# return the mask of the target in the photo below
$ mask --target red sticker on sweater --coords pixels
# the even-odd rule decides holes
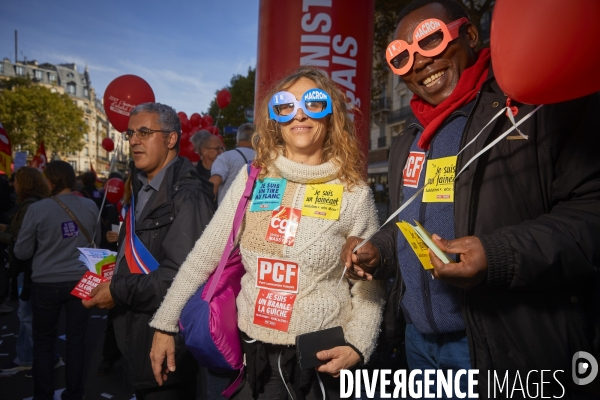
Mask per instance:
[[[301,216],[301,210],[293,208],[280,206],[273,211],[266,237],[266,241],[289,246],[293,246],[298,226]]]
[[[258,262],[256,283],[256,287],[263,289],[268,289],[288,292],[291,293],[298,293],[299,279],[299,271],[298,264],[291,261],[259,257]]]
[[[294,303],[296,298],[295,294],[281,292],[261,289],[258,295],[255,306],[254,319],[253,324],[284,332],[288,331]]]
[[[425,162],[425,153],[412,151],[409,155],[403,173],[403,183],[405,187],[417,188],[421,173],[423,169]]]

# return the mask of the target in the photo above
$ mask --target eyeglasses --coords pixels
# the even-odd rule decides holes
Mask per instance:
[[[141,129],[133,130],[128,129],[122,134],[123,136],[123,140],[128,141],[129,141],[134,134],[135,134],[138,139],[142,140],[146,139],[152,134],[156,132],[169,133],[172,131],[157,129],[155,130],[147,128],[139,128]]]
[[[219,147],[204,147],[204,149],[207,149],[219,151],[225,151],[225,148],[221,146]]]
[[[408,44],[405,40],[395,40],[388,45],[386,52],[386,58],[389,65],[393,72],[398,75],[404,75],[411,71],[414,61],[414,53],[417,52],[425,57],[433,57],[439,55],[445,50],[449,43],[457,38],[459,34],[459,28],[464,24],[470,21],[464,17],[447,24],[440,20],[432,18],[422,22],[414,29],[412,44]]]
[[[331,99],[328,93],[321,89],[315,88],[308,90],[302,95],[301,100],[296,100],[295,96],[291,93],[286,91],[282,91],[275,94],[269,102],[269,114],[271,119],[281,123],[285,123],[291,121],[297,113],[298,109],[302,109],[307,116],[311,118],[322,118],[332,113],[332,108]]]

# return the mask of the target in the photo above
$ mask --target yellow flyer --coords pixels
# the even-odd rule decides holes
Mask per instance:
[[[317,185],[307,185],[305,196],[302,209],[302,216],[313,217],[338,221],[341,207],[343,191],[343,186],[339,184],[319,184]]]
[[[397,222],[397,225],[405,237],[421,263],[426,270],[432,269],[434,268],[429,256],[429,248],[425,243],[417,234],[411,225],[405,221]]]
[[[424,190],[422,202],[454,202],[454,179],[456,171],[456,166],[457,156],[449,156],[451,157],[446,157],[427,161],[425,181],[426,186]]]

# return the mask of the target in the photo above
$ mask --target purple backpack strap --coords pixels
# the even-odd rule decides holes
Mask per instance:
[[[235,240],[238,233],[249,201],[251,196],[256,179],[261,169],[252,166],[249,175],[245,189],[236,211],[231,232],[222,256],[219,264],[213,275],[213,279],[205,297],[205,300],[208,304],[212,298],[231,253],[235,246]]]

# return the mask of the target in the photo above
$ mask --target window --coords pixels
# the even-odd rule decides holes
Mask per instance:
[[[88,134],[89,133],[85,133],[84,135],[84,139],[87,143],[89,141]]]
[[[84,148],[84,154],[85,156],[89,156],[89,150],[86,146],[86,148]]]
[[[72,94],[74,95],[76,90],[76,85],[74,83],[71,83],[67,84],[67,93]]]
[[[67,76],[69,78],[73,78],[74,77],[73,73],[68,73]]]
[[[34,70],[34,78],[40,80],[44,79],[43,78],[43,72],[40,70]]]
[[[88,88],[84,88],[83,91],[84,96],[87,97],[89,96],[89,93]]]
[[[56,75],[49,73],[48,74],[48,78],[50,82],[55,82],[56,80]]]
[[[4,64],[2,63],[0,63],[0,73],[4,73]]]
[[[69,161],[69,163],[73,168],[76,172],[77,170],[77,161]]]
[[[20,76],[24,76],[25,75],[25,71],[23,67],[21,66],[17,66],[15,67],[16,75]]]

